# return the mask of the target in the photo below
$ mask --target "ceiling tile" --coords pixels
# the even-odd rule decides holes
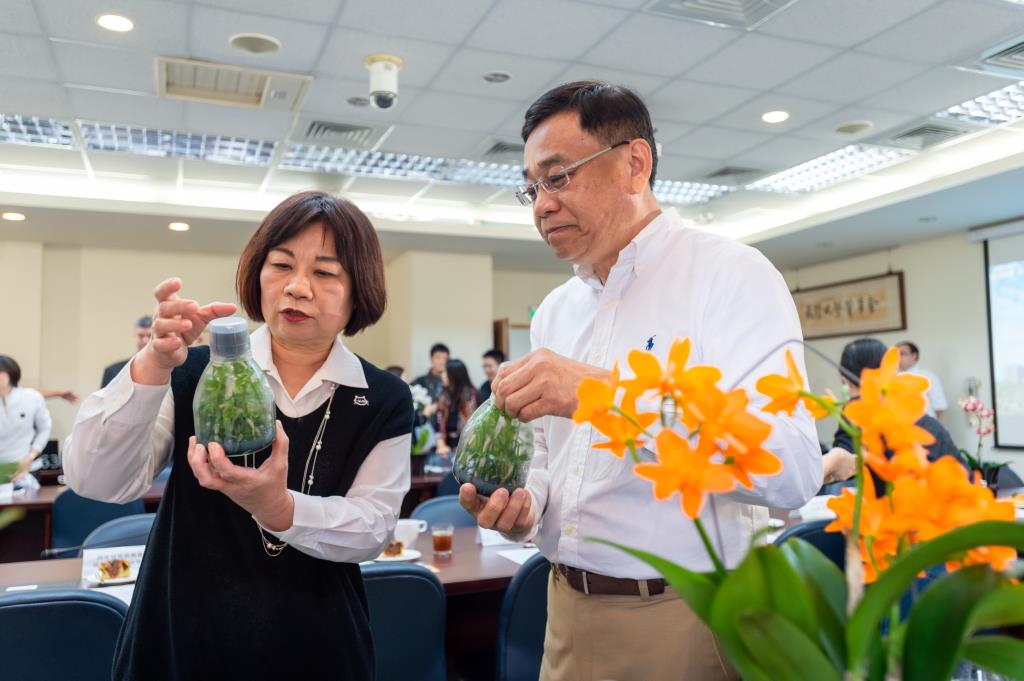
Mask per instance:
[[[302,106],[302,112],[320,114],[332,121],[357,121],[377,125],[395,122],[421,92],[418,88],[400,86],[400,97],[390,109],[378,109],[370,106],[358,107],[348,104],[347,100],[352,97],[366,98],[368,94],[368,81],[326,78],[316,78],[310,85]]]
[[[4,113],[12,113],[59,118],[71,118],[73,114],[66,88],[56,83],[31,79],[0,77],[0,109]]]
[[[85,172],[85,168],[80,150],[74,149],[59,149],[37,146],[14,144],[0,144],[0,165],[41,167],[39,168],[53,168]]]
[[[283,140],[289,132],[294,116],[289,112],[248,109],[195,102],[185,102],[185,129],[191,132],[245,137],[268,140]]]
[[[347,189],[346,194],[356,194],[390,196],[406,198],[412,197],[427,186],[426,182],[410,180],[392,179],[368,177],[356,177],[355,181]]]
[[[268,170],[264,167],[256,167],[194,160],[182,159],[182,171],[184,180],[203,181],[220,181],[251,184],[256,188],[261,184]]]
[[[499,123],[515,112],[524,110],[523,104],[519,102],[447,94],[428,91],[419,96],[410,106],[400,120],[405,123],[461,130],[482,131],[491,131]]]
[[[471,156],[479,150],[486,136],[482,133],[409,125],[397,125],[379,148],[388,151],[426,156],[438,156],[459,158]]]
[[[765,89],[774,87],[824,62],[836,54],[837,50],[827,47],[755,34],[749,34],[744,36],[686,73],[687,78],[703,81],[745,87]]]
[[[681,155],[663,153],[658,162],[657,179],[689,181],[699,181],[707,174],[722,166],[720,161]]]
[[[274,168],[267,187],[272,191],[283,191],[290,194],[295,192],[309,190],[319,190],[337,194],[341,193],[340,189],[349,176],[338,174],[286,170]]]
[[[684,80],[674,80],[656,91],[649,97],[647,103],[655,120],[664,119],[698,124],[710,121],[758,95],[758,91]]]
[[[838,47],[851,47],[872,37],[934,4],[936,0],[818,0],[796,2],[758,28],[758,32],[783,37],[810,41]]]
[[[346,28],[336,28],[331,31],[326,48],[316,70],[329,75],[368,82],[368,72],[363,63],[365,56],[379,52],[391,53],[403,58],[405,63],[399,74],[399,93],[403,85],[424,86],[429,83],[454,51],[452,47],[440,44],[369,33]]]
[[[867,99],[864,104],[880,108],[929,115],[980,95],[999,89],[1016,80],[1002,78],[946,67],[938,67],[897,86]]]
[[[338,23],[352,29],[393,36],[433,41],[456,45],[461,44],[489,10],[489,3],[478,0],[418,0],[412,3],[405,0],[347,0]],[[273,3],[278,0],[266,0]]]
[[[314,69],[316,60],[328,30],[323,26],[258,15],[234,12],[195,5],[192,11],[190,26],[190,42],[193,56],[202,59],[283,71],[310,72]],[[230,46],[229,39],[236,34],[250,32],[271,35],[282,43],[280,51],[271,54],[257,55],[247,53]]]
[[[693,130],[695,126],[691,125],[653,120],[652,122],[655,132],[655,140],[664,146],[674,141],[683,135],[688,133]]]
[[[162,157],[155,157],[115,152],[91,151],[87,155],[94,172],[101,175],[105,174],[114,175],[122,174],[135,175],[140,175],[150,179],[163,182],[176,180],[178,172],[178,159]]]
[[[849,142],[835,142],[808,140],[785,134],[729,159],[730,165],[749,167],[771,172],[791,167],[846,146]]]
[[[15,76],[25,78],[37,78],[47,80],[58,80],[58,72],[50,53],[48,41],[42,37],[0,34],[0,76]]]
[[[113,4],[104,0],[35,0],[41,22],[50,36],[102,44],[135,48],[162,54],[181,55],[187,53],[187,37],[186,32],[188,5],[160,0],[121,0]],[[133,31],[123,33],[113,32],[100,28],[95,22],[96,16],[111,11],[115,11],[132,19],[136,25]]]
[[[762,132],[774,135],[801,127],[839,108],[836,104],[794,97],[790,95],[768,93],[748,102],[718,119],[716,124],[741,129]],[[769,124],[762,121],[761,117],[766,111],[785,110],[791,115],[787,121],[776,124]]]
[[[589,0],[589,2],[599,5],[617,7],[632,10],[638,9],[645,4],[650,2],[650,0]]]
[[[496,98],[521,100],[535,97],[544,91],[547,84],[566,68],[567,63],[555,60],[546,60],[463,47],[444,67],[431,84],[432,89],[462,94]],[[491,83],[484,80],[483,74],[492,71],[506,71],[513,76],[506,83]]]
[[[184,126],[183,103],[179,101],[159,99],[155,97],[127,95],[118,93],[100,92],[92,90],[68,89],[76,117],[90,121],[179,130]]]
[[[794,132],[794,136],[826,142],[841,146],[863,139],[873,137],[887,130],[910,122],[916,118],[913,114],[896,112],[856,105],[826,115]],[[834,129],[840,124],[852,121],[870,121],[874,125],[863,132],[853,135],[837,133]]]
[[[778,88],[779,92],[827,101],[851,103],[904,81],[924,71],[927,67],[914,62],[899,61],[856,52],[846,52]]]
[[[155,95],[155,81],[153,56],[139,51],[103,46],[53,40],[52,45],[63,81],[68,83],[142,92]]]
[[[202,0],[204,4],[238,11],[269,15],[291,19],[301,18],[302,20],[317,23],[328,23],[334,20],[338,13],[342,0],[291,0],[284,2],[277,0]]]
[[[598,80],[613,84],[627,87],[640,96],[645,97],[668,82],[667,78],[650,74],[624,71],[606,67],[579,63],[573,63],[556,78],[549,83],[547,89],[566,83],[584,80]]]
[[[493,49],[499,45],[503,50],[534,57],[568,60],[575,60],[596,43],[628,15],[625,11],[573,2],[552,2],[548,0],[499,0],[467,41],[468,45],[484,49]]]
[[[30,0],[0,0],[0,14],[3,18],[3,30],[8,33],[29,34],[39,35],[42,31]]]
[[[712,159],[727,159],[770,139],[771,135],[707,126],[703,126],[665,146],[666,152]]]
[[[676,76],[741,35],[737,31],[636,13],[612,33],[606,36],[589,52],[579,60],[585,63],[663,76]],[[560,26],[552,25],[553,29],[562,30]]]
[[[980,2],[973,0],[947,0],[940,4],[866,42],[857,48],[861,51],[914,61],[930,63],[946,63],[977,55],[1000,42],[1024,31],[1024,10],[1019,6],[1008,3]]]
[[[485,201],[499,191],[504,191],[511,195],[514,194],[510,188],[505,190],[491,186],[468,185],[443,183],[436,183],[429,186],[425,194],[421,198],[433,200],[459,201],[478,204]]]

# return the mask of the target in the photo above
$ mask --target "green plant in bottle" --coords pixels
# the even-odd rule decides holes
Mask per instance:
[[[248,330],[245,321],[237,316],[214,320],[209,326],[211,337],[211,359],[199,381],[193,403],[197,443],[205,445],[215,441],[222,446],[228,456],[244,455],[266,447],[273,439],[275,432],[275,411],[273,394],[262,370],[251,355]]]
[[[473,413],[465,425],[454,455],[453,474],[460,483],[473,483],[479,494],[489,495],[501,487],[510,491],[525,486],[529,465],[533,452],[533,435],[531,426],[513,418],[497,407],[492,396]]]

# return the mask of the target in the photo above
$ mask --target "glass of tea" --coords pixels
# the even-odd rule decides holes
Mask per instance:
[[[452,554],[454,527],[451,523],[438,523],[433,525],[431,531],[433,543],[433,548],[435,556],[441,558],[449,558]]]

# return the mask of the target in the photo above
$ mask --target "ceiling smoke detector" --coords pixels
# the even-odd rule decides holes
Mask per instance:
[[[281,42],[272,36],[256,33],[240,33],[233,36],[229,39],[229,44],[239,50],[252,54],[264,54],[278,52],[281,48]]]
[[[346,100],[349,105],[355,107],[366,107],[370,105],[370,101],[368,98],[359,96],[353,96]]]
[[[833,128],[834,132],[844,135],[854,135],[862,133],[874,127],[873,121],[863,120],[855,120],[841,123]]]
[[[512,74],[506,71],[502,71],[493,71],[483,74],[483,79],[489,83],[499,84],[507,82],[512,78]]]

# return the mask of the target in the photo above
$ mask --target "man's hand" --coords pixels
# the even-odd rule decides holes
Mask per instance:
[[[525,422],[544,416],[557,416],[570,418],[578,406],[577,387],[584,377],[605,378],[611,373],[604,369],[575,361],[546,349],[539,349],[513,362],[502,364],[492,384],[496,405],[511,416]]]
[[[856,458],[852,453],[840,448],[833,448],[822,457],[823,469],[823,484],[845,481],[855,476],[856,472]]]
[[[478,495],[475,486],[468,482],[460,487],[459,500],[463,508],[475,518],[479,526],[485,529],[493,529],[511,535],[526,534],[534,527],[534,517],[531,495],[521,488],[515,490],[511,495],[503,488],[497,490],[489,498]]]

